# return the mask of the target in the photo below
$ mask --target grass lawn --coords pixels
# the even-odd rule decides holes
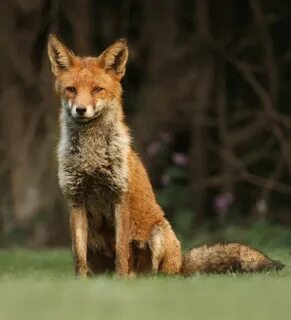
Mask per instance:
[[[291,319],[291,258],[288,250],[266,250],[272,258],[280,260],[288,266],[282,272],[248,275],[215,275],[211,276],[197,275],[186,279],[178,277],[173,278],[159,277],[130,280],[122,280],[109,277],[103,277],[87,280],[76,280],[73,275],[70,251],[63,250],[37,251],[23,250],[6,250],[0,251],[0,320],[7,320],[21,319],[26,320],[67,319],[74,320],[99,319],[103,320],[117,319],[121,320],[168,319],[214,319],[218,320],[261,319]]]

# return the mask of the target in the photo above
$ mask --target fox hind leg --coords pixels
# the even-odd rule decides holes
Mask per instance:
[[[152,273],[154,274],[158,273],[160,265],[165,253],[164,241],[164,237],[162,229],[158,226],[155,226],[152,232],[151,239],[150,237],[149,243],[149,247],[151,251],[152,257]]]

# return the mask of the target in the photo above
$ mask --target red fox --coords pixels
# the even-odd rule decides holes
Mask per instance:
[[[89,273],[99,273],[114,271],[121,276],[128,276],[131,272],[140,273],[149,271],[153,273],[161,272],[170,275],[190,272],[191,267],[195,271],[199,268],[191,261],[192,257],[197,258],[193,250],[182,259],[180,243],[157,202],[146,171],[138,155],[133,151],[128,128],[125,123],[122,105],[122,87],[120,82],[125,73],[128,56],[128,48],[125,40],[118,40],[97,57],[78,57],[52,34],[48,42],[48,52],[52,71],[56,78],[56,90],[61,100],[60,119],[61,133],[58,148],[58,173],[60,187],[67,201],[70,212],[70,221],[75,270],[77,276],[85,276]]]

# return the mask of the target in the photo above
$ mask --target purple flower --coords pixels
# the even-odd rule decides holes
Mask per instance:
[[[234,198],[233,194],[229,193],[222,193],[218,195],[217,195],[214,200],[214,207],[218,214],[225,214],[232,204],[234,200]]]
[[[160,150],[161,145],[159,141],[154,141],[150,143],[147,148],[147,154],[152,157],[152,156],[156,155],[159,150]]]
[[[189,163],[189,159],[188,156],[183,153],[179,153],[177,152],[172,155],[172,160],[174,163],[175,164],[179,166],[185,166]]]

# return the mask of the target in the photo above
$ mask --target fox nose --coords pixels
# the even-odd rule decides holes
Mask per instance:
[[[76,109],[77,114],[81,116],[85,114],[87,109],[85,106],[78,106]]]

